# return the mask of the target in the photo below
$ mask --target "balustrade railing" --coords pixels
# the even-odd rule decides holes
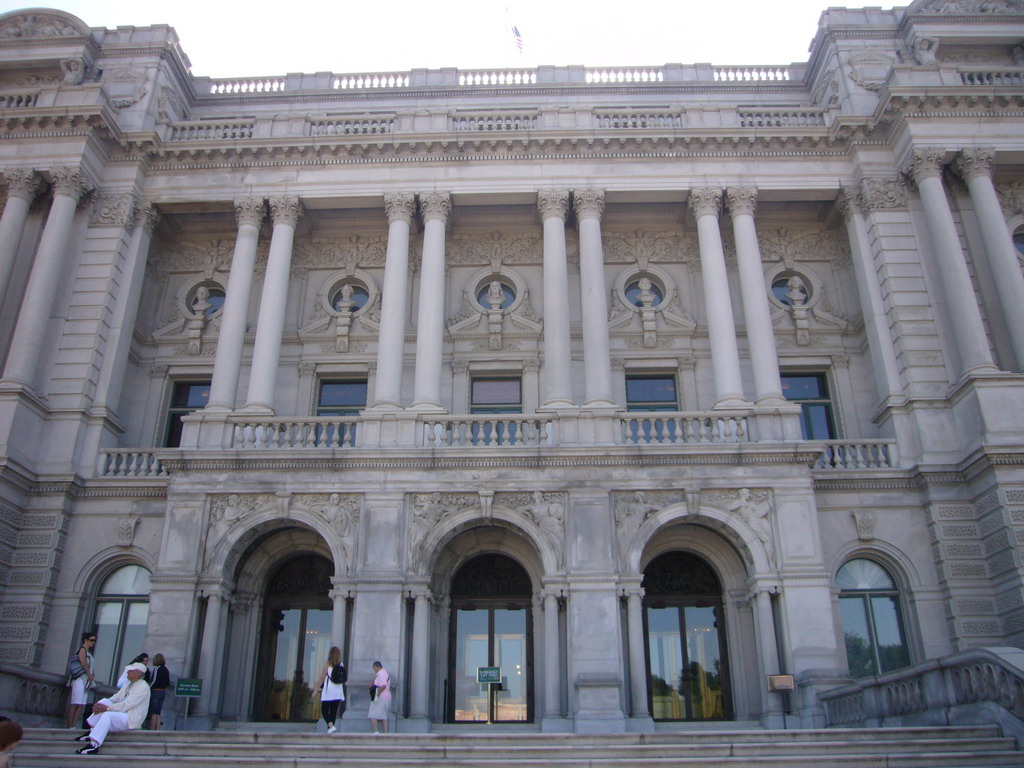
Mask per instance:
[[[269,77],[265,78],[234,78],[209,80],[210,94],[246,94],[279,92],[285,90],[286,78],[282,77]]]
[[[537,112],[523,113],[489,113],[455,114],[450,116],[450,129],[454,132],[502,131],[515,131],[536,129],[538,124],[538,116]]]
[[[435,419],[425,419],[423,425],[423,445],[430,448],[453,447],[514,447],[547,446],[555,444],[554,424],[551,418],[506,414],[498,415],[447,417]]]
[[[805,127],[825,127],[825,111],[818,109],[745,109],[741,108],[738,111],[741,128],[782,128]]]
[[[789,67],[781,66],[714,66],[713,71],[713,79],[717,82],[778,82],[790,80],[792,75]]]
[[[618,110],[594,110],[594,117],[597,127],[601,129],[651,129],[680,128],[684,127],[682,114],[679,110],[622,109]]]
[[[1000,707],[1018,720],[1024,720],[1024,652],[1016,648],[980,648],[866,679],[819,694],[824,705],[827,726],[858,726],[882,724],[888,719],[913,717],[933,712],[940,718],[947,717],[951,708],[982,704],[991,704]]]
[[[739,414],[666,412],[641,415],[637,414],[620,417],[620,436],[622,444],[635,445],[713,443],[741,443],[750,441],[746,413]]]
[[[969,86],[1024,86],[1024,69],[1015,69],[1013,70],[966,71],[960,71],[962,84]]]
[[[887,469],[898,467],[897,447],[895,440],[856,441],[852,440],[829,440],[818,462],[814,464],[814,469],[839,470]]]
[[[235,140],[240,139],[249,139],[253,137],[255,120],[230,120],[228,121],[193,121],[173,124],[171,130],[170,141],[178,141]]]
[[[358,417],[311,417],[306,419],[233,420],[232,447],[242,449],[293,449],[316,448],[350,448],[355,445]]]
[[[334,118],[312,119],[310,123],[310,136],[338,136],[391,134],[394,130],[395,116],[347,116]]]
[[[410,86],[410,74],[406,73],[390,72],[392,73],[381,73],[338,75],[333,80],[332,87],[337,90],[349,90],[360,89],[367,90],[405,88]]]
[[[535,70],[492,70],[490,71],[475,71],[459,72],[458,77],[458,85],[463,86],[525,85],[537,83],[537,74]]]
[[[616,83],[631,83],[662,82],[665,78],[663,70],[659,68],[642,67],[644,68],[595,68],[586,70],[585,81],[593,84]]]
[[[39,92],[17,92],[13,93],[0,93],[0,109],[34,107],[37,103]]]
[[[159,458],[151,451],[126,449],[102,449],[98,456],[97,474],[101,477],[142,478],[164,477],[168,474],[163,468]]]

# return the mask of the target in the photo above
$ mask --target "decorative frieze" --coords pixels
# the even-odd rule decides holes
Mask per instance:
[[[90,227],[121,227],[129,233],[134,229],[137,217],[137,198],[134,192],[114,195],[100,195],[93,206],[90,219]]]
[[[906,208],[908,200],[906,184],[901,179],[881,178],[869,178],[861,179],[860,192],[860,200],[866,212],[889,210],[902,210]]]

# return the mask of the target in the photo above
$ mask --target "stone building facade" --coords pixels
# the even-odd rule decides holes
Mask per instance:
[[[0,16],[0,168],[6,193],[0,229],[0,707],[19,712],[59,711],[65,661],[82,631],[98,632],[97,665],[105,683],[137,651],[163,652],[174,675],[204,680],[191,723],[313,719],[311,690],[331,644],[341,647],[350,670],[350,710],[361,711],[374,659],[394,674],[396,728],[423,732],[443,723],[509,722],[551,731],[630,731],[710,719],[767,725],[822,723],[821,693],[851,680],[982,646],[1024,646],[1024,275],[1024,3],[1014,0],[919,0],[904,8],[824,11],[806,63],[753,67],[672,64],[619,69],[547,66],[521,71],[433,70],[216,80],[196,76],[169,26],[92,28],[62,11],[37,9]],[[764,682],[769,674],[793,674],[796,688],[787,705]],[[478,683],[479,670],[498,666],[501,687]]]

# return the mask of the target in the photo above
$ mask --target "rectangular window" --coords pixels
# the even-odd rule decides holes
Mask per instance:
[[[182,429],[181,417],[206,406],[209,400],[211,383],[207,381],[180,381],[174,383],[168,412],[166,435],[164,443],[165,447],[178,447],[181,441]]]
[[[675,377],[671,375],[628,375],[626,379],[626,403],[628,411],[678,411]]]
[[[354,380],[322,381],[320,385],[320,389],[316,412],[316,416],[343,415],[356,414],[365,408],[367,397],[367,380]]]
[[[470,413],[477,414],[522,413],[521,381],[517,378],[490,378],[475,378],[471,380],[471,400]]]
[[[804,439],[836,439],[838,436],[833,416],[832,404],[826,375],[822,373],[782,373],[781,378],[783,393],[787,400],[802,405],[801,424]]]

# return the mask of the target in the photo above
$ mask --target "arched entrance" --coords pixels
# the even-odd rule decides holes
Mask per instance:
[[[533,722],[533,706],[531,580],[525,569],[510,557],[499,554],[485,554],[472,558],[455,573],[451,585],[451,614],[449,628],[449,657],[447,687],[446,721],[464,723],[513,722]],[[477,672],[480,667],[500,667],[501,687],[477,682]]]
[[[256,720],[301,722],[315,720],[318,716],[318,702],[311,694],[331,646],[332,602],[329,596],[333,566],[329,560],[319,555],[306,553],[284,562],[269,580],[262,618],[253,711]]]
[[[691,554],[674,551],[657,556],[644,570],[644,624],[650,712],[655,720],[719,720],[732,718],[728,657],[721,585],[713,569],[703,560]]]

